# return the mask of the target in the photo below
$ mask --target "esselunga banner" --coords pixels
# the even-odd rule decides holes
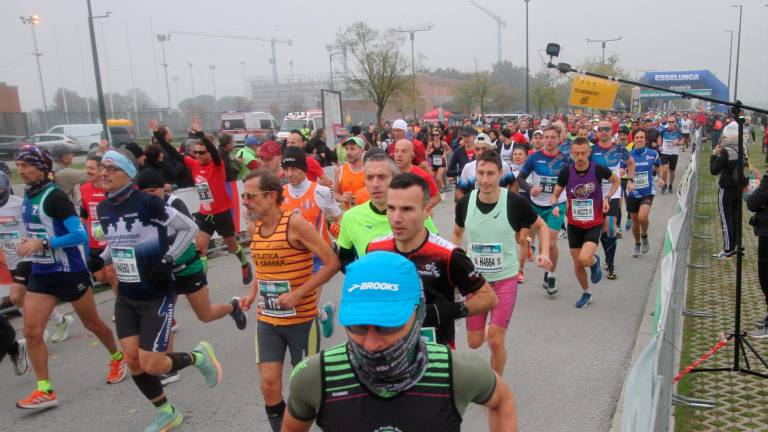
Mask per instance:
[[[573,77],[571,93],[568,104],[574,106],[579,106],[603,110],[608,110],[612,109],[618,90],[619,86],[618,82],[582,75],[577,75]]]

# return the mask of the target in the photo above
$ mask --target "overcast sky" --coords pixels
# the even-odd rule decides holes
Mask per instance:
[[[325,45],[333,42],[337,30],[361,20],[378,29],[433,23],[432,31],[416,34],[416,52],[425,54],[424,66],[473,70],[475,57],[481,69],[488,69],[496,60],[496,22],[467,1],[455,0],[356,0],[297,1],[195,0],[92,0],[95,16],[110,10],[111,18],[95,21],[101,61],[105,91],[123,92],[133,86],[144,89],[160,106],[167,104],[159,43],[150,29],[150,18],[155,34],[177,30],[293,39],[293,46],[278,45],[277,60],[281,80],[288,80],[290,60],[295,74],[328,73],[328,56]],[[607,53],[619,54],[622,66],[634,75],[642,70],[676,70],[709,69],[727,84],[729,45],[728,29],[738,30],[738,9],[729,7],[736,1],[720,0],[651,0],[647,1],[605,0],[534,0],[530,1],[530,63],[533,74],[543,66],[538,51],[551,41],[562,44],[561,60],[576,65],[589,55],[601,55],[600,45],[587,43],[585,38],[606,39],[622,36],[622,41],[609,43]],[[19,86],[23,111],[41,107],[42,101],[34,60],[30,28],[21,24],[19,16],[39,15],[38,40],[45,86],[49,104],[55,89],[63,86],[84,95],[95,95],[85,0],[2,0],[3,11],[0,17],[0,82]],[[270,76],[270,44],[255,41],[220,39],[173,35],[167,47],[172,102],[175,106],[177,97],[173,77],[178,77],[178,98],[191,97],[189,61],[193,63],[196,94],[213,93],[209,64],[216,64],[216,96],[243,95],[242,61],[248,76]],[[745,0],[742,30],[739,94],[745,103],[768,104],[768,8],[768,0]],[[503,58],[524,66],[525,58],[525,9],[524,0],[476,0],[502,17],[508,23],[503,32]],[[736,39],[734,35],[734,74],[735,78]]]

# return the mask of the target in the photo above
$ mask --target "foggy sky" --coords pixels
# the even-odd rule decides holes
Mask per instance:
[[[174,30],[234,34],[293,39],[293,46],[278,45],[277,60],[281,81],[287,81],[291,59],[294,74],[328,73],[328,56],[325,45],[334,42],[336,31],[360,20],[377,29],[433,23],[432,31],[416,34],[416,52],[425,55],[425,67],[452,67],[465,71],[474,70],[474,57],[481,69],[489,69],[496,60],[496,23],[465,0],[391,0],[380,2],[365,0],[288,1],[200,0],[92,0],[95,16],[111,10],[112,17],[95,21],[105,91],[123,92],[132,87],[143,88],[159,106],[167,105],[159,42],[150,31],[150,18],[156,35]],[[646,70],[676,70],[709,69],[727,85],[729,44],[727,29],[738,30],[738,9],[729,6],[738,2],[723,0],[626,1],[622,0],[530,0],[530,62],[532,75],[543,67],[539,51],[552,41],[562,44],[561,60],[576,65],[587,56],[600,56],[600,45],[587,43],[585,38],[606,39],[622,36],[622,41],[609,43],[607,54],[616,53],[633,78]],[[23,111],[39,108],[42,103],[29,26],[22,25],[18,16],[40,15],[38,38],[46,94],[50,107],[56,88],[64,86],[84,96],[95,96],[85,0],[2,0],[0,23],[0,81],[19,87]],[[269,44],[255,41],[220,39],[173,35],[167,47],[172,105],[176,107],[177,97],[173,77],[178,76],[178,99],[191,96],[189,61],[193,63],[195,94],[212,94],[212,81],[208,64],[215,64],[216,96],[243,96],[242,61],[248,76],[271,76]],[[738,96],[746,103],[768,106],[768,33],[768,0],[744,0]],[[503,31],[503,58],[521,66],[525,64],[524,0],[476,0],[502,16],[508,24]],[[734,68],[732,73],[735,78],[736,38],[734,34]],[[402,51],[410,57],[408,42]],[[129,57],[133,60],[133,85]]]

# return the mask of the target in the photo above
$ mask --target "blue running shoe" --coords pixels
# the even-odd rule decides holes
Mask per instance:
[[[216,356],[212,346],[207,341],[200,341],[193,351],[202,355],[202,359],[196,362],[195,365],[204,377],[208,386],[213,387],[221,382],[222,374],[222,368]]]
[[[584,292],[583,291],[582,295],[575,305],[576,308],[584,308],[589,304],[591,300],[592,294]]]
[[[601,263],[600,257],[597,255],[595,255],[596,262],[590,267],[590,278],[592,283],[595,284],[599,283],[602,278],[602,270],[600,265]]]
[[[183,422],[183,417],[176,407],[172,406],[173,410],[172,415],[159,410],[152,424],[145,429],[145,432],[164,432],[177,427]]]

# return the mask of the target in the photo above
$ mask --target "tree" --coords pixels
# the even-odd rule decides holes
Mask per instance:
[[[376,117],[377,125],[381,125],[382,114],[390,98],[405,86],[407,82],[404,74],[408,63],[399,51],[402,41],[397,35],[390,33],[383,33],[368,27],[365,23],[357,22],[348,27],[344,32],[337,34],[337,44],[346,47],[356,64],[350,68],[349,82],[377,107]]]
[[[253,103],[248,99],[244,97],[240,96],[226,96],[221,98],[217,102],[217,106],[220,111],[232,111],[247,112],[253,110]]]
[[[557,97],[556,78],[551,71],[544,69],[535,74],[532,80],[531,97],[533,106],[540,117],[545,108],[552,107],[556,112],[557,108]]]
[[[144,90],[136,88],[130,89],[126,92],[126,96],[129,100],[132,108],[133,106],[133,98],[136,97],[136,106],[139,111],[146,110],[150,110],[157,109],[158,105],[148,96]]]
[[[485,115],[485,106],[491,87],[490,73],[486,72],[478,72],[475,73],[471,82],[474,90],[474,93],[479,105],[481,115]]]
[[[473,88],[470,82],[468,81],[461,84],[456,88],[454,97],[450,104],[446,104],[446,108],[458,112],[469,113],[473,110],[475,98]]]
[[[178,107],[186,116],[197,115],[201,115],[202,113],[215,112],[215,101],[212,95],[199,95],[194,98],[186,98],[179,102]]]
[[[494,111],[500,113],[505,113],[513,111],[518,102],[519,98],[516,91],[506,83],[498,83],[496,84],[492,84],[490,93],[489,107]]]

